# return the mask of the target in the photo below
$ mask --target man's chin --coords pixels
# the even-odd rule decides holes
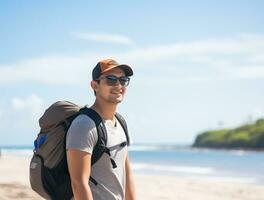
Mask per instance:
[[[121,103],[123,99],[121,97],[120,99],[116,99],[116,103]]]
[[[117,103],[121,103],[122,101],[122,99],[118,99],[117,102]]]
[[[117,104],[122,102],[123,98],[117,98],[109,100],[113,103]]]

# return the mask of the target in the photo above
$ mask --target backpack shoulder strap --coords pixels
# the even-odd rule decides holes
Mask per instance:
[[[122,115],[116,112],[116,114],[115,115],[122,127],[125,133],[127,141],[127,144],[129,147],[130,143],[130,138],[128,132],[127,124],[125,120]]]
[[[98,139],[93,151],[92,157],[91,164],[92,165],[97,162],[105,151],[107,142],[107,132],[104,124],[102,119],[98,113],[92,109],[90,108],[85,107],[80,110],[80,114],[84,114],[91,118],[94,122],[96,126],[98,137]]]

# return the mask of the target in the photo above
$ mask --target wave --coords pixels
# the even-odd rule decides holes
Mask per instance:
[[[208,167],[186,166],[179,166],[157,165],[153,164],[137,163],[133,164],[132,162],[132,168],[135,173],[154,174],[165,174],[174,176],[178,176],[182,177],[182,176],[193,179],[204,180],[209,181],[237,183],[252,184],[257,184],[255,183],[263,184],[263,182],[262,182],[255,177],[248,177],[235,175],[231,176],[226,174],[227,175],[218,175],[219,171],[212,169],[214,168]]]
[[[192,147],[191,145],[183,144],[166,144],[168,145],[160,144],[133,144],[129,147],[129,151],[135,152],[139,152],[144,151],[144,152],[155,151],[170,151],[174,152],[175,151],[180,152],[182,151],[187,152],[206,153],[216,152],[219,153],[223,152],[229,154],[237,156],[245,156],[251,153],[255,153],[256,152],[251,152],[244,150],[240,150],[220,149],[216,149],[204,148],[200,148]]]
[[[129,148],[130,151],[170,151],[181,150],[185,150],[190,149],[190,145],[174,144],[171,145],[171,144],[166,145],[162,144],[132,144]]]
[[[136,164],[132,164],[133,171],[134,170],[144,170],[160,172],[176,173],[180,173],[197,174],[210,174],[214,172],[214,169],[209,167],[204,167],[186,166],[178,166],[160,165],[154,164],[138,163],[134,163]]]

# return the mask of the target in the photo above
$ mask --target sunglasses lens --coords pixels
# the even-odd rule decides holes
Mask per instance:
[[[115,85],[118,79],[116,76],[111,76],[113,75],[109,76],[106,76],[107,81],[108,85],[112,86]]]
[[[117,77],[113,75],[108,75],[110,76],[106,76],[107,84],[110,86],[112,86],[116,84],[119,79],[120,84],[123,86],[128,86],[130,78],[129,80],[129,77],[124,76],[120,77]]]
[[[120,77],[119,80],[121,85],[124,86],[128,86],[129,82],[129,78],[127,77]]]

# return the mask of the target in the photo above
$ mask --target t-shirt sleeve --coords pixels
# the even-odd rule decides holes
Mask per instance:
[[[96,126],[93,120],[87,116],[82,114],[75,118],[70,127],[67,134],[66,143],[66,149],[75,149],[87,152],[92,154],[92,152],[95,146],[98,139],[96,128]]]

